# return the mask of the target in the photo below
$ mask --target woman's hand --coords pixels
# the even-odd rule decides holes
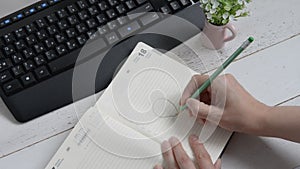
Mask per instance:
[[[190,114],[196,118],[198,122],[202,122],[206,120],[209,114],[211,121],[215,123],[221,127],[231,131],[234,131],[246,133],[259,135],[263,135],[263,129],[266,119],[266,113],[271,108],[267,106],[258,101],[247,92],[238,82],[232,75],[227,74],[216,78],[212,83],[212,85],[203,92],[198,99],[190,99],[191,95],[210,77],[207,76],[195,75],[191,80],[184,91],[180,103],[182,105],[187,104]]]
[[[219,160],[214,164],[213,164],[211,159],[203,144],[202,145],[196,136],[190,136],[189,141],[191,147],[195,156],[196,164],[190,159],[185,151],[182,146],[179,140],[174,137],[170,138],[169,141],[164,141],[162,144],[161,149],[162,147],[163,157],[166,165],[167,166],[163,167],[161,165],[157,165],[153,168],[155,169],[195,169],[199,167],[199,169],[221,169],[221,161]],[[195,166],[198,165],[198,167]]]

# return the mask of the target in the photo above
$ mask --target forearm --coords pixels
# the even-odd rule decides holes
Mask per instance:
[[[270,107],[267,112],[264,113],[266,114],[265,118],[262,131],[264,136],[277,137],[297,142],[300,142],[300,107],[293,106],[287,107],[288,106],[283,106],[281,107]]]

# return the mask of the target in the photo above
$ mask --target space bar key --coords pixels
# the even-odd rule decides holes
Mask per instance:
[[[98,38],[98,39],[91,42],[89,42],[83,47],[81,51],[78,49],[49,63],[48,65],[52,73],[55,74],[66,70],[75,66],[76,61],[77,63],[77,59],[80,61],[84,60],[84,59],[89,57],[97,52],[99,52],[103,49],[107,47],[106,43],[102,38]],[[80,58],[78,58],[79,54],[82,55]]]

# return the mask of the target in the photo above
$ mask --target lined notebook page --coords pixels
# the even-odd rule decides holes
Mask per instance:
[[[162,160],[160,146],[161,142],[173,136],[180,138],[188,154],[192,157],[192,152],[188,144],[187,136],[191,134],[199,135],[203,126],[193,122],[196,120],[189,116],[187,112],[178,113],[178,105],[181,94],[183,90],[195,72],[190,69],[186,66],[171,59],[145,44],[139,43],[112,82],[100,98],[94,107],[85,114],[49,164],[47,168],[52,169],[53,165],[58,169],[81,168],[89,169],[97,168],[151,168],[157,163]],[[219,128],[217,129],[205,144],[206,147],[214,163],[220,155],[231,135],[231,133]],[[68,147],[71,147],[68,152]]]

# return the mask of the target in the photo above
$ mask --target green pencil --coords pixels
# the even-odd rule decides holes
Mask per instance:
[[[234,60],[254,41],[254,39],[253,37],[249,37],[232,55],[212,74],[209,79],[206,80],[200,87],[191,97],[192,98],[196,98],[205,90],[211,85],[212,81],[218,77],[222,71],[228,67],[232,62]],[[182,111],[186,109],[187,107],[187,105],[185,105],[180,107],[180,111]]]

